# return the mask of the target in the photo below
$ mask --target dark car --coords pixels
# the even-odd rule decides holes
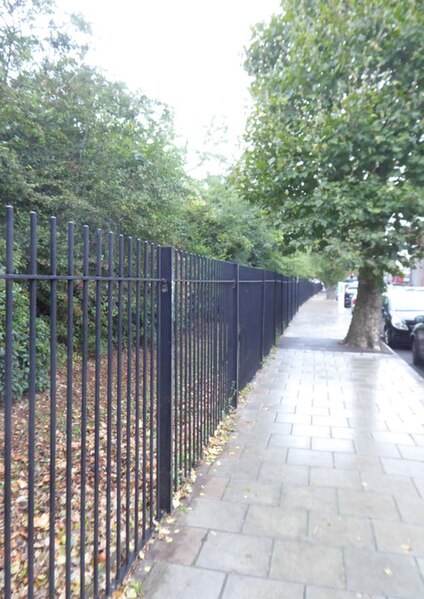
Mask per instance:
[[[412,350],[413,364],[417,366],[424,365],[424,316],[418,318],[419,322],[414,327],[411,334],[412,346]]]
[[[351,307],[352,303],[352,298],[357,295],[358,286],[358,282],[356,281],[352,281],[347,284],[345,288],[344,299],[344,307],[347,308]]]
[[[411,334],[416,324],[420,321],[420,317],[424,315],[424,287],[400,287],[390,289],[383,297],[383,333],[385,342],[392,347],[402,346],[407,347],[411,347],[412,340]]]

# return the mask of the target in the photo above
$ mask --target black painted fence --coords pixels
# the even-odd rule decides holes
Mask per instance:
[[[49,239],[37,240],[37,216],[31,212],[29,231],[14,231],[13,209],[6,209],[4,264],[0,264],[0,399],[5,422],[0,432],[1,465],[0,544],[0,594],[5,597],[96,597],[112,595],[154,529],[156,520],[171,509],[173,492],[188,478],[223,416],[237,403],[238,392],[251,380],[264,358],[301,304],[319,290],[318,284],[268,271],[216,260],[108,233],[105,237],[100,230],[91,235],[87,226],[76,232],[73,223],[68,223],[67,235],[57,234],[55,217],[50,218]],[[19,248],[27,248],[29,255],[14,260],[15,232],[19,234]]]

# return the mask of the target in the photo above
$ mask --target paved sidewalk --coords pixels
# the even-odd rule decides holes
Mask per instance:
[[[256,378],[246,404],[240,408],[235,431],[220,458],[211,466],[202,466],[189,508],[174,514],[176,521],[169,525],[172,542],[156,541],[139,567],[141,574],[151,566],[150,574],[142,578],[143,598],[166,599],[359,599],[424,598],[424,381],[399,359],[389,354],[344,352],[337,342],[347,330],[349,314],[337,314],[337,304],[318,295],[302,307],[277,348]],[[312,328],[316,338],[307,340]]]

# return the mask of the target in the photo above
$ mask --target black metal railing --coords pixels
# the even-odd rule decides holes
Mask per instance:
[[[106,240],[99,229],[92,238],[86,226],[77,235],[69,222],[66,235],[57,233],[55,217],[50,219],[48,239],[39,237],[36,214],[31,212],[29,234],[19,230],[19,244],[15,243],[13,209],[6,209],[4,254],[0,270],[0,398],[5,423],[0,432],[1,465],[0,510],[0,593],[5,597],[108,597],[122,580],[163,513],[171,510],[173,492],[186,481],[221,419],[237,401],[238,392],[251,380],[263,359],[300,305],[320,289],[313,283],[272,272],[207,258],[109,233]]]

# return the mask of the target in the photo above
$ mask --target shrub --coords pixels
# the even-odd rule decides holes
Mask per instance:
[[[29,299],[27,291],[20,284],[14,284],[13,293],[13,369],[12,388],[13,398],[19,398],[29,390],[30,357],[29,352]],[[43,391],[48,387],[49,381],[49,325],[40,317],[36,317],[36,391]],[[0,399],[3,400],[5,391],[5,341],[6,307],[5,302],[6,298],[4,281],[0,289]]]

